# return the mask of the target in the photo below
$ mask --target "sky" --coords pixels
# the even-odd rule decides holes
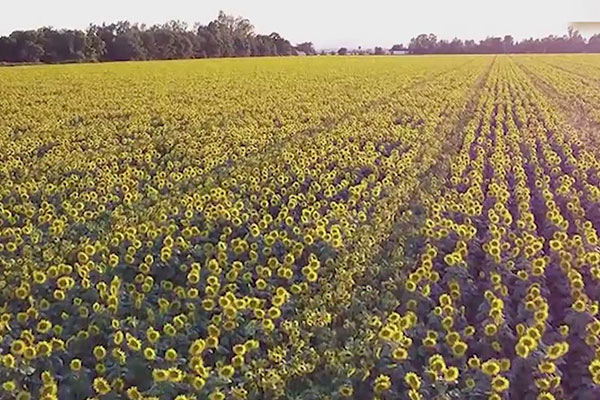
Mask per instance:
[[[600,21],[600,0],[412,0],[408,1],[362,0],[305,0],[292,2],[283,0],[222,0],[216,1],[194,0],[110,0],[95,1],[74,0],[25,0],[3,4],[0,14],[0,36],[18,29],[33,29],[43,26],[84,29],[90,23],[113,22],[126,19],[135,22],[150,24],[176,19],[191,23],[197,22],[206,23],[215,18],[220,10],[247,18],[252,22],[257,33],[278,32],[294,44],[311,40],[317,49],[361,46],[365,48],[380,46],[388,47],[396,43],[408,44],[411,38],[421,33],[434,33],[440,38],[450,39],[454,37],[479,40],[489,36],[503,36],[510,33],[517,39],[566,33],[570,21]]]

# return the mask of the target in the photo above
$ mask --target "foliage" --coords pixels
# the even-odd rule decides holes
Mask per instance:
[[[516,43],[510,34],[503,37],[488,37],[478,43],[472,40],[464,41],[455,37],[452,41],[439,40],[435,34],[421,34],[410,40],[409,49],[410,54],[459,54],[464,53],[471,54],[475,53],[490,54],[513,53],[580,53],[584,52],[593,53],[599,52],[600,34],[592,36],[587,41],[577,31],[569,30],[568,34],[563,36],[551,35],[541,39],[526,39]]]
[[[296,50],[289,42],[276,33],[268,35],[258,35],[254,33],[254,28],[247,19],[230,16],[220,11],[218,18],[206,25],[197,24],[192,30],[185,23],[174,21],[149,27],[124,21],[110,24],[90,25],[85,32],[78,30],[57,30],[47,27],[33,31],[16,31],[5,37],[0,37],[0,61],[15,63],[26,62],[39,62],[50,63],[84,61],[116,61],[139,60],[178,59],[214,57],[283,56],[295,54]],[[310,41],[299,45],[308,54],[315,54]]]

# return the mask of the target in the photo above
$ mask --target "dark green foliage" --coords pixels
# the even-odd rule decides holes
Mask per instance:
[[[279,56],[296,54],[296,50],[289,41],[283,38],[277,32],[266,35],[256,35],[253,26],[247,19],[231,16],[220,12],[217,18],[206,25],[196,24],[192,30],[186,24],[179,21],[173,21],[160,25],[148,26],[122,21],[116,23],[97,25],[91,24],[86,31],[74,30],[58,30],[48,27],[27,31],[16,31],[5,37],[0,37],[0,62],[17,63],[50,63],[88,61],[113,61],[177,59],[216,57]],[[311,55],[315,53],[312,43],[307,42],[299,45],[297,49]]]
[[[457,38],[450,41],[437,39],[435,34],[420,34],[411,40],[408,49],[411,54],[456,54],[467,53],[471,54],[524,53],[579,53],[586,52],[591,53],[600,52],[600,35],[593,36],[587,41],[576,31],[570,29],[567,35],[559,36],[551,35],[541,39],[526,39],[516,43],[510,34],[503,37],[489,37],[477,43],[472,40],[463,41]]]

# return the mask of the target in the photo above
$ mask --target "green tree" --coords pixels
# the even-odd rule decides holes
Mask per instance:
[[[13,50],[13,54],[15,62],[39,62],[44,53],[44,49],[40,41],[40,37],[37,31],[33,31],[16,31],[11,33],[10,37],[12,40],[14,46]]]
[[[85,59],[92,61],[97,61],[103,58],[106,52],[106,44],[100,37],[96,35],[96,30],[94,25],[90,25],[87,30],[85,36],[85,50],[84,48]]]
[[[316,51],[312,42],[304,42],[297,45],[296,44],[296,49],[303,52],[308,55],[312,55],[316,54]]]
[[[409,52],[415,54],[428,54],[435,53],[437,49],[437,36],[431,33],[429,34],[421,34],[411,40],[409,46]]]
[[[600,53],[600,34],[597,34],[590,37],[587,44],[586,51],[593,53]]]

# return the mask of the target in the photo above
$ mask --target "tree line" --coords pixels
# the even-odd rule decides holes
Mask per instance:
[[[282,56],[295,55],[301,52],[307,54],[316,54],[312,42],[302,43],[294,46],[287,40],[275,32],[268,35],[256,34],[253,26],[248,19],[228,15],[221,11],[216,19],[206,25],[196,24],[191,28],[183,22],[173,21],[160,25],[149,26],[122,21],[116,23],[97,25],[92,24],[85,30],[55,29],[46,27],[35,30],[15,31],[7,36],[0,37],[0,62],[15,63],[51,63],[70,62],[148,60],[223,57]]]
[[[596,53],[600,52],[600,33],[586,39],[577,31],[569,29],[568,34],[561,36],[552,35],[539,39],[530,38],[516,42],[510,34],[503,37],[489,37],[478,42],[471,40],[463,40],[456,38],[450,41],[446,40],[440,40],[433,34],[420,34],[411,40],[407,50],[411,54],[473,54],[506,53]]]
[[[192,28],[180,21],[171,21],[164,24],[149,26],[122,21],[115,23],[98,25],[92,24],[85,30],[57,29],[46,27],[35,30],[19,30],[0,38],[0,62],[11,63],[46,63],[175,59],[221,57],[278,56],[304,54],[310,55],[317,54],[311,41],[294,45],[276,32],[266,35],[255,33],[254,27],[248,19],[228,15],[221,11],[217,18],[205,25],[196,23]],[[421,34],[411,39],[407,49],[409,54],[546,53],[600,53],[600,33],[585,40],[577,31],[571,29],[563,36],[552,35],[539,39],[527,39],[516,42],[512,36],[490,37],[480,41],[459,39],[439,40],[435,34]],[[336,54],[387,54],[383,47],[376,47],[374,52],[360,50],[351,53],[347,48],[340,48]],[[406,50],[402,45],[396,45],[390,50]]]

